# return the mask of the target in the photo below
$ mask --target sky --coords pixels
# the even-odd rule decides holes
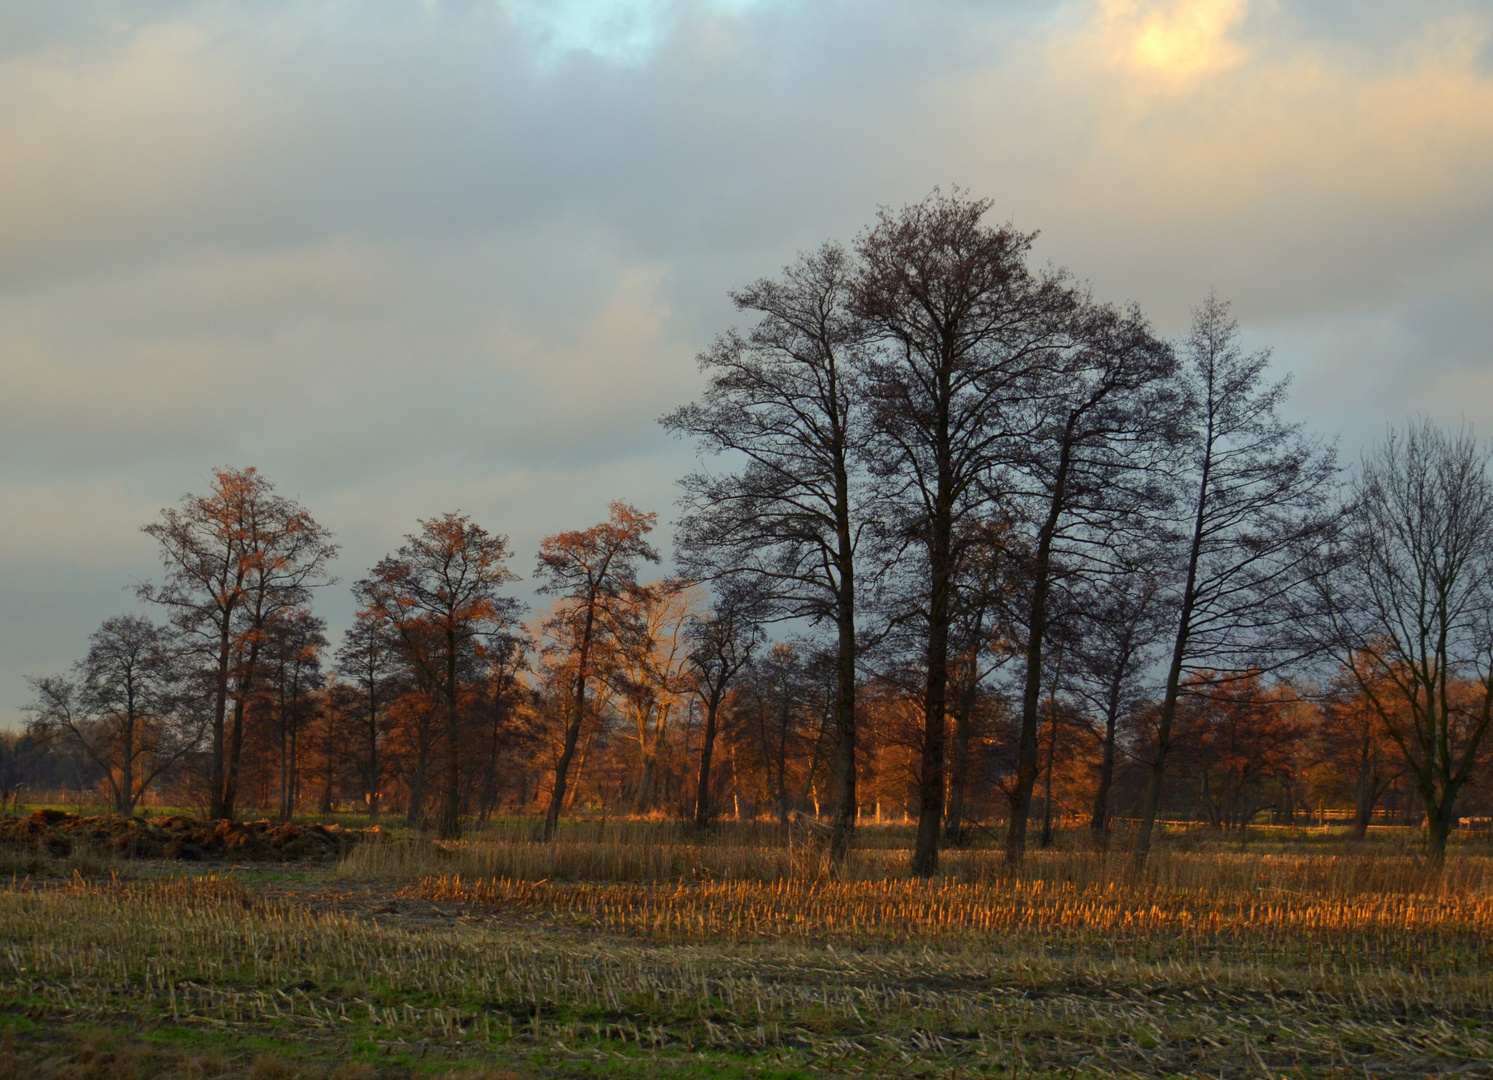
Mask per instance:
[[[1273,348],[1278,370],[1293,377],[1292,415],[1339,444],[1348,463],[1391,425],[1419,415],[1493,434],[1493,4],[1465,0],[459,0],[8,0],[0,9],[0,726],[21,723],[29,676],[65,670],[104,617],[138,609],[133,587],[162,575],[153,542],[139,530],[185,493],[204,491],[214,466],[254,466],[335,532],[344,549],[317,607],[339,633],[353,610],[346,586],[429,516],[457,509],[512,539],[515,571],[528,576],[542,535],[599,521],[614,497],[660,513],[662,544],[692,449],[661,432],[656,419],[699,392],[694,356],[736,318],[727,295],[830,238],[849,242],[876,214],[955,184],[993,201],[992,220],[1039,232],[1034,259],[1068,268],[1103,300],[1138,302],[1162,335],[1178,336],[1209,289],[1231,301],[1250,346]]]

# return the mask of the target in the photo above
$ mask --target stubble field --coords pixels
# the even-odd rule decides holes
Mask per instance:
[[[1160,852],[1140,880],[1125,876],[1123,857],[1073,848],[1035,853],[1014,877],[991,850],[951,851],[941,880],[908,881],[899,830],[869,830],[847,876],[833,881],[813,840],[746,826],[703,840],[663,823],[577,824],[556,845],[533,843],[520,825],[445,847],[417,838],[365,842],[333,866],[214,865],[190,870],[159,862],[79,857],[16,866],[0,892],[0,1075],[72,1078],[252,1077],[256,1080],[425,1076],[518,1077],[1064,1076],[1355,1077],[1493,1076],[1493,863],[1480,844],[1464,845],[1437,874],[1392,837],[1368,847],[1319,842],[1194,843]]]

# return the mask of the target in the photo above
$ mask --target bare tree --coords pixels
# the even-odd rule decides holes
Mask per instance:
[[[920,617],[926,627],[924,717],[918,834],[911,868],[920,876],[931,876],[937,869],[939,832],[945,801],[944,764],[950,628],[956,613],[955,580],[962,524],[981,519],[995,496],[994,478],[1030,419],[1029,399],[1041,392],[1052,349],[1068,340],[1068,318],[1076,303],[1061,274],[1032,275],[1025,262],[1033,235],[982,225],[990,201],[969,199],[957,190],[947,196],[938,191],[897,213],[885,210],[856,246],[863,264],[853,306],[877,334],[878,346],[867,366],[875,414],[876,472],[884,487],[886,515],[893,536],[922,550]]]
[[[676,707],[688,697],[693,668],[689,659],[689,630],[703,598],[700,589],[686,582],[663,581],[639,586],[629,592],[624,609],[627,616],[619,621],[619,646],[607,674],[620,701],[625,703],[638,744],[640,769],[635,778],[632,795],[632,814],[641,815],[653,807],[655,780],[660,758],[668,743]]]
[[[202,735],[202,715],[184,698],[183,673],[166,637],[155,624],[137,615],[108,618],[90,637],[88,655],[74,666],[74,679],[57,676],[29,680],[37,699],[29,708],[33,733],[66,740],[101,771],[118,815],[131,816],[143,793],[188,751],[196,747]]]
[[[704,829],[711,823],[711,809],[709,792],[712,758],[722,703],[734,681],[751,659],[762,638],[758,615],[761,599],[739,583],[726,582],[720,586],[711,611],[693,621],[689,629],[690,645],[689,659],[697,674],[696,691],[704,706],[705,714],[694,813],[695,826]]]
[[[500,793],[500,779],[514,771],[514,755],[528,743],[530,734],[516,718],[520,710],[531,698],[529,688],[521,681],[520,674],[529,669],[532,641],[526,632],[510,634],[496,642],[490,652],[484,683],[480,692],[481,737],[484,754],[480,810],[481,820],[486,821],[495,810]]]
[[[274,486],[253,469],[217,469],[208,495],[184,497],[178,507],[163,509],[159,521],[143,527],[158,543],[168,578],[163,586],[143,585],[141,598],[166,606],[179,630],[209,666],[215,683],[209,764],[209,816],[233,817],[247,704],[254,693],[266,624],[286,612],[309,603],[310,589],[335,582],[326,569],[339,550],[325,530],[296,502],[274,494]],[[233,709],[231,728],[227,725],[230,702]]]
[[[974,761],[972,745],[979,711],[988,703],[987,679],[1013,657],[1010,620],[1006,616],[1014,583],[1012,567],[1020,564],[1020,540],[1014,533],[1009,520],[997,519],[966,527],[975,535],[955,545],[963,560],[956,577],[956,608],[950,634],[951,653],[949,687],[952,699],[953,739],[944,827],[945,841],[963,844],[967,830]]]
[[[279,735],[280,779],[280,817],[288,821],[296,812],[301,774],[301,755],[308,720],[317,712],[312,696],[323,684],[321,657],[327,643],[324,633],[326,622],[301,608],[267,624],[264,650],[267,655],[268,667],[264,697],[274,697],[270,708],[277,720]]]
[[[1208,671],[1211,678],[1242,678],[1277,664],[1291,652],[1290,604],[1313,580],[1314,553],[1327,538],[1337,475],[1334,447],[1315,441],[1278,415],[1287,383],[1264,384],[1269,352],[1243,353],[1227,304],[1210,295],[1195,315],[1182,371],[1182,454],[1175,466],[1179,518],[1175,627],[1141,819],[1132,853],[1136,869],[1146,862],[1163,793],[1174,720],[1186,675]]]
[[[1111,798],[1117,759],[1120,720],[1135,713],[1145,700],[1145,675],[1158,658],[1156,648],[1166,633],[1166,618],[1171,614],[1164,602],[1162,580],[1148,565],[1152,558],[1143,549],[1120,555],[1117,571],[1098,580],[1078,598],[1079,624],[1072,656],[1071,684],[1075,693],[1095,709],[1103,727],[1097,733],[1101,748],[1101,759],[1093,797],[1090,830],[1100,839],[1107,837],[1112,813]]]
[[[347,710],[356,717],[352,725],[358,734],[358,748],[354,755],[363,785],[370,825],[378,824],[383,780],[388,766],[384,759],[383,745],[386,734],[388,705],[397,694],[397,647],[376,616],[361,612],[347,633],[336,657],[338,673],[343,677],[356,700]]]
[[[656,513],[643,513],[621,500],[611,502],[609,520],[582,531],[566,531],[544,538],[538,555],[538,573],[545,580],[539,591],[561,598],[549,625],[551,633],[564,639],[572,661],[572,691],[569,696],[563,741],[544,827],[545,839],[554,839],[565,800],[567,777],[586,716],[588,681],[594,677],[593,653],[613,635],[620,606],[630,590],[636,588],[638,563],[659,561],[659,555],[644,539],[656,524]]]
[[[437,830],[442,839],[460,835],[461,781],[461,705],[464,689],[478,678],[489,650],[513,628],[523,608],[519,601],[499,595],[502,586],[519,578],[505,566],[510,554],[506,536],[491,534],[460,513],[451,513],[420,521],[420,533],[408,535],[396,555],[383,558],[354,589],[365,611],[378,618],[399,641],[402,656],[438,698],[444,721],[445,755],[445,792]]]
[[[754,761],[779,824],[785,827],[800,801],[794,790],[796,782],[805,792],[811,787],[818,764],[824,717],[814,708],[817,690],[806,645],[798,641],[776,642],[771,648],[753,658],[743,672],[741,690],[733,706],[739,713],[734,724],[743,731],[743,747]],[[803,761],[803,751],[810,751],[810,761]]]
[[[1319,582],[1321,635],[1363,694],[1406,764],[1425,809],[1427,851],[1434,860],[1443,859],[1458,795],[1484,757],[1483,745],[1493,714],[1493,481],[1488,472],[1493,453],[1465,429],[1449,433],[1425,420],[1391,433],[1360,465],[1341,546]]]
[[[1038,769],[1038,729],[1046,645],[1056,605],[1067,602],[1054,592],[1073,588],[1077,579],[1114,570],[1114,549],[1129,533],[1146,528],[1145,511],[1166,505],[1161,471],[1170,445],[1169,417],[1175,412],[1168,385],[1176,366],[1171,350],[1153,336],[1138,311],[1082,304],[1071,313],[1070,347],[1051,350],[1042,393],[1031,402],[1033,413],[1025,449],[1011,472],[1013,490],[1008,498],[1033,528],[1024,601],[1025,663],[1017,768],[1006,847],[1007,862],[1019,864],[1025,852],[1027,823]]]
[[[830,243],[786,268],[778,281],[762,280],[733,297],[739,310],[762,316],[746,338],[730,332],[698,359],[711,379],[701,400],[662,419],[667,429],[692,436],[710,453],[727,453],[746,462],[738,473],[692,475],[684,480],[686,514],[680,525],[678,545],[681,566],[698,581],[744,575],[788,616],[833,624],[836,637],[836,813],[830,844],[835,863],[846,859],[857,818],[856,743],[857,572],[864,484],[862,397],[852,359],[865,331],[849,309],[852,265],[843,248]]]

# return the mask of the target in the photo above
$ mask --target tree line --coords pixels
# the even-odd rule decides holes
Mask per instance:
[[[1033,235],[987,223],[989,201],[937,190],[918,204],[881,212],[848,248],[831,242],[731,296],[751,325],[726,332],[699,356],[704,392],[661,422],[697,448],[701,468],[683,480],[672,577],[649,578],[657,516],[615,501],[605,522],[544,538],[535,561],[542,604],[533,615],[513,596],[510,541],[456,512],[427,519],[352,586],[358,615],[334,652],[311,602],[338,551],[328,531],[254,469],[218,469],[207,494],[188,496],[145,528],[159,545],[164,578],[139,590],[150,612],[105,620],[70,675],[33,679],[32,736],[83,758],[124,814],[149,790],[168,784],[215,818],[271,807],[282,815],[359,803],[373,822],[392,810],[454,838],[470,818],[533,811],[551,838],[566,812],[668,813],[707,827],[718,812],[824,821],[832,857],[843,860],[867,812],[915,819],[914,873],[935,874],[941,846],[995,829],[1013,863],[1080,809],[1102,843],[1117,812],[1133,819],[1131,856],[1144,862],[1163,813],[1193,812],[1223,828],[1245,826],[1263,810],[1290,821],[1311,806],[1350,804],[1360,830],[1381,805],[1426,821],[1428,851],[1440,857],[1461,805],[1486,798],[1493,692],[1493,494],[1486,449],[1468,433],[1417,420],[1392,433],[1347,475],[1329,444],[1282,416],[1287,383],[1270,379],[1268,352],[1246,350],[1225,302],[1205,297],[1183,341],[1161,340],[1136,306],[1105,304],[1065,271],[1031,265]]]

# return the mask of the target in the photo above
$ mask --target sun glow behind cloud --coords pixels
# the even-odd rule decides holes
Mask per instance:
[[[1127,66],[1165,78],[1180,79],[1239,64],[1244,52],[1230,35],[1245,18],[1248,0],[1102,0],[1099,6],[1098,31],[1105,36],[1116,59]]]

